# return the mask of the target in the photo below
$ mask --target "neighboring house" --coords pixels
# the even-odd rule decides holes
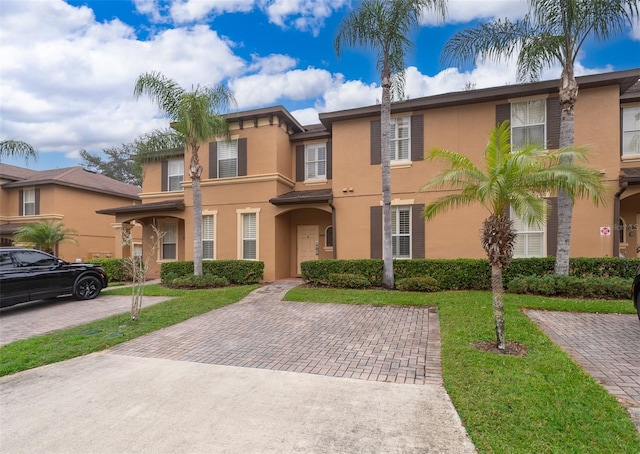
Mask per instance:
[[[121,257],[131,253],[130,248],[123,248],[121,237],[122,223],[114,224],[106,217],[95,213],[96,209],[138,204],[140,188],[85,170],[81,166],[41,171],[36,171],[0,163],[0,237],[3,245],[12,245],[14,232],[23,225],[48,220],[61,221],[66,228],[75,230],[77,234],[72,236],[78,243],[62,242],[56,254],[68,261],[85,260],[98,257]],[[141,245],[141,226],[133,232]],[[133,225],[125,225],[127,229]]]
[[[203,247],[205,259],[237,259],[264,261],[266,281],[300,275],[300,263],[306,260],[329,259],[381,258],[382,250],[380,139],[380,106],[373,106],[320,114],[321,125],[302,126],[281,106],[225,115],[231,130],[231,141],[215,140],[201,146],[203,210]],[[392,200],[393,252],[396,258],[485,258],[479,239],[482,221],[489,214],[480,206],[449,212],[425,224],[421,217],[422,206],[439,196],[439,192],[417,193],[418,188],[440,171],[439,164],[423,160],[424,151],[434,146],[464,153],[479,164],[491,129],[502,119],[511,119],[514,145],[536,141],[552,149],[558,147],[560,114],[556,80],[431,96],[392,104]],[[590,165],[604,171],[608,189],[606,206],[594,207],[589,201],[579,201],[574,208],[571,256],[638,256],[637,226],[640,220],[640,69],[625,71],[579,77],[580,96],[575,108],[575,143],[591,148]],[[136,220],[145,226],[145,238],[149,237],[151,223],[165,232],[152,273],[158,275],[160,262],[193,259],[192,199],[190,178],[184,172],[190,157],[179,150],[146,165],[141,205],[104,209],[99,213],[115,215],[118,223]],[[553,214],[546,225],[528,225],[514,218],[519,234],[515,256],[554,256],[556,247],[556,218]],[[554,212],[555,197],[548,198]]]

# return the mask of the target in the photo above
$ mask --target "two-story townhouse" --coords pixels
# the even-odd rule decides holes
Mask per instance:
[[[321,125],[302,126],[281,106],[225,115],[231,129],[231,141],[215,140],[201,146],[203,213],[203,247],[205,259],[241,259],[264,261],[266,281],[299,275],[302,261],[327,258],[380,258],[382,246],[380,142],[380,106],[373,106],[320,114]],[[484,258],[479,239],[481,224],[488,212],[480,206],[451,211],[426,224],[421,217],[422,207],[439,196],[440,192],[418,193],[418,189],[441,169],[438,163],[423,160],[424,151],[435,146],[461,152],[480,164],[490,130],[504,118],[511,121],[514,146],[534,140],[550,149],[558,148],[560,117],[556,80],[416,98],[392,104],[392,205],[393,249],[395,258]],[[606,205],[595,207],[588,201],[578,201],[574,209],[571,256],[636,256],[638,217],[640,213],[640,85],[640,69],[579,77],[580,96],[575,108],[575,143],[591,148],[589,165],[602,170],[607,181]],[[190,158],[180,149],[146,165],[141,205],[99,211],[116,216],[116,223],[136,221],[146,226],[157,225],[166,233],[158,253],[155,274],[164,260],[192,260],[193,229],[191,184],[183,171]],[[513,219],[520,234],[515,252],[518,257],[555,255],[555,194],[548,195],[552,213],[546,225],[525,225],[520,219]]]
[[[84,260],[97,257],[119,257],[132,253],[129,247],[123,247],[120,232],[121,224],[113,225],[108,218],[95,213],[96,209],[120,206],[127,204],[132,205],[141,203],[138,195],[140,188],[86,170],[79,166],[41,171],[37,171],[0,163],[0,234],[3,245],[12,245],[14,232],[25,224],[49,220],[62,222],[65,228],[73,230],[77,233],[71,236],[77,241],[60,243],[57,253],[61,258],[69,261]],[[141,246],[141,226],[133,231],[136,239]],[[114,228],[118,229],[118,235],[114,235]]]

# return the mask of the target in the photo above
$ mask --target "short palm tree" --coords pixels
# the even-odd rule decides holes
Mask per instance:
[[[365,0],[340,23],[334,43],[336,52],[339,57],[343,47],[353,47],[357,46],[371,49],[375,52],[377,69],[380,73],[382,90],[381,117],[381,155],[383,215],[383,284],[388,288],[394,288],[394,280],[392,248],[390,151],[391,145],[390,126],[390,119],[392,91],[399,100],[404,96],[404,86],[405,56],[413,45],[409,37],[410,33],[419,26],[420,17],[424,8],[433,8],[445,15],[445,0]]]
[[[24,244],[52,254],[58,254],[58,245],[63,242],[67,242],[77,244],[77,240],[71,236],[77,234],[76,230],[65,228],[63,223],[59,221],[46,220],[41,222],[27,224],[18,229],[14,235],[15,242]]]
[[[30,159],[37,159],[38,154],[34,147],[27,143],[22,141],[12,140],[6,140],[0,142],[0,158],[5,157],[23,157],[27,161]]]
[[[528,224],[543,222],[547,215],[546,195],[562,189],[572,198],[589,197],[597,204],[603,200],[603,176],[598,170],[572,163],[566,163],[567,157],[585,160],[584,152],[568,148],[550,152],[531,146],[512,152],[509,121],[505,121],[492,130],[484,155],[484,169],[479,168],[467,157],[458,153],[441,149],[431,149],[426,154],[425,159],[443,161],[445,169],[432,180],[421,187],[420,192],[444,189],[455,191],[437,199],[425,206],[423,215],[428,220],[449,209],[480,203],[489,210],[489,216],[483,223],[481,242],[491,266],[491,280],[493,296],[493,307],[498,349],[505,351],[503,289],[502,270],[508,266],[512,258],[516,233],[508,213],[510,209]]]
[[[169,120],[172,130],[163,140],[162,132],[151,134],[146,142],[148,154],[146,158],[151,158],[154,152],[163,152],[168,144],[178,144],[189,149],[190,153],[189,176],[192,182],[194,227],[194,275],[202,275],[202,195],[200,185],[202,170],[199,160],[199,144],[215,137],[228,136],[228,125],[225,119],[220,115],[220,111],[226,110],[234,101],[233,94],[222,84],[213,88],[198,85],[190,91],[185,90],[174,81],[157,72],[141,74],[135,83],[134,96],[148,95]],[[158,144],[163,148],[151,149],[152,144]]]
[[[543,69],[559,64],[562,68],[559,89],[559,101],[561,105],[560,148],[574,145],[574,105],[578,98],[578,86],[574,72],[574,65],[585,41],[590,37],[602,42],[624,31],[626,25],[632,26],[640,8],[638,0],[529,0],[529,12],[523,19],[515,22],[503,19],[458,32],[447,42],[443,51],[443,60],[447,63],[473,63],[477,57],[494,58],[517,56],[518,76],[520,80],[534,80],[539,78]],[[567,275],[569,268],[569,253],[573,205],[570,195],[560,191],[558,199],[558,235],[555,273]]]

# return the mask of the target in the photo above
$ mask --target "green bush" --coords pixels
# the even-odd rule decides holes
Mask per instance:
[[[264,271],[264,263],[259,261],[235,260],[207,260],[203,262],[203,274],[209,274],[226,278],[230,283],[244,285],[258,283],[263,279]],[[161,279],[163,283],[167,283],[167,276],[176,277],[186,277],[194,274],[193,261],[176,261],[162,263],[161,268]]]
[[[426,292],[435,292],[440,290],[439,284],[437,280],[430,276],[423,276],[419,277],[412,277],[400,279],[396,282],[396,288],[401,291]]]
[[[132,280],[130,269],[126,264],[127,259],[119,258],[96,258],[87,260],[86,263],[94,264],[98,264],[105,270],[110,282],[123,282]]]
[[[382,268],[383,264],[382,260],[376,259],[358,259],[356,260],[318,260],[303,262],[301,265],[302,279],[306,282],[316,285],[328,284],[328,274],[357,274],[364,277],[374,286],[378,286],[382,285]]]
[[[543,296],[559,296],[573,298],[598,299],[627,299],[631,298],[631,279],[615,277],[590,277],[560,276],[549,275],[541,277],[532,276],[516,278],[511,281],[508,286],[508,292],[512,293],[542,295]]]
[[[407,278],[414,277],[429,276],[435,279],[438,283],[442,290],[487,290],[491,288],[491,271],[487,260],[479,259],[415,259],[413,260],[398,260],[394,261],[394,267],[395,279],[398,281]]]
[[[371,287],[371,282],[364,276],[356,274],[344,273],[330,273],[327,277],[327,285],[332,287],[339,288],[361,289]]]
[[[224,277],[217,276],[209,274],[204,274],[201,276],[192,275],[183,277],[176,277],[170,280],[167,278],[166,285],[171,288],[190,289],[196,289],[211,288],[224,287],[229,285],[229,281]]]

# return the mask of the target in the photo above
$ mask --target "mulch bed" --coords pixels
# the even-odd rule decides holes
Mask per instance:
[[[505,347],[505,351],[502,351],[497,348],[497,342],[494,340],[490,341],[480,341],[470,344],[474,348],[483,351],[491,353],[502,354],[520,357],[526,356],[528,350],[526,346],[517,342],[507,342]]]

